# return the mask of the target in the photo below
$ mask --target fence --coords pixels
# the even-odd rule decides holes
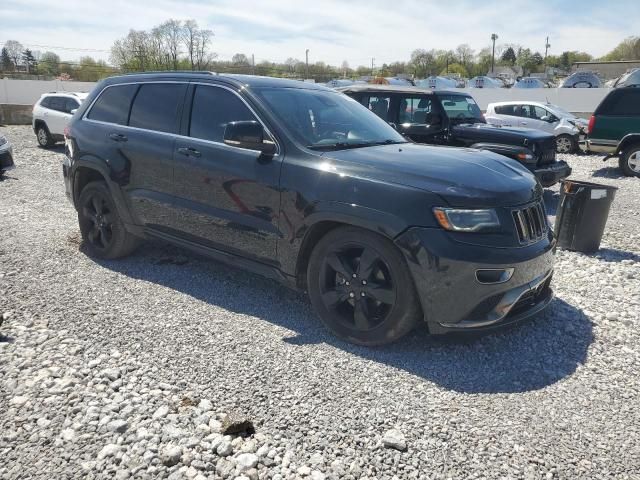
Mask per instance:
[[[495,89],[464,89],[460,90],[470,93],[477,101],[481,109],[485,110],[489,103],[501,101],[532,101],[549,102],[560,106],[566,110],[582,116],[589,116],[610,90],[605,88],[595,89],[511,89],[497,88]],[[96,84],[91,82],[20,80],[4,78],[0,80],[0,106],[22,106],[22,110],[28,111],[27,106],[31,106],[38,100],[43,93],[55,91],[90,91]],[[5,122],[10,124],[10,119],[5,115]]]

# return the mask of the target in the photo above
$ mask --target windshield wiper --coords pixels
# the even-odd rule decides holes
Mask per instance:
[[[339,142],[323,144],[315,144],[307,145],[307,148],[317,150],[337,150],[346,149],[361,148],[380,145],[387,145],[394,144],[407,143],[406,141],[400,140],[396,140],[386,139],[386,140],[366,142]]]

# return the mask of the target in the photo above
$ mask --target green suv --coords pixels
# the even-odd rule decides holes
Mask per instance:
[[[604,98],[590,119],[588,128],[587,151],[593,152],[606,153],[605,161],[615,157],[619,158],[620,167],[626,175],[640,177],[640,88],[630,87],[615,89]]]

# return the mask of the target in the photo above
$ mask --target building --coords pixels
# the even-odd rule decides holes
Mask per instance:
[[[628,70],[634,68],[640,68],[640,60],[626,60],[624,61],[601,61],[581,62],[577,62],[572,65],[572,72],[583,70],[593,71],[599,75],[602,79],[606,80],[616,78],[623,74]]]

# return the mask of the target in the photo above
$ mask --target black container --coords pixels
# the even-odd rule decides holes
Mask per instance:
[[[557,237],[559,247],[569,250],[591,253],[598,251],[611,205],[614,199],[617,188],[609,186],[586,182],[570,180],[562,181],[560,202],[557,211],[554,230]]]

